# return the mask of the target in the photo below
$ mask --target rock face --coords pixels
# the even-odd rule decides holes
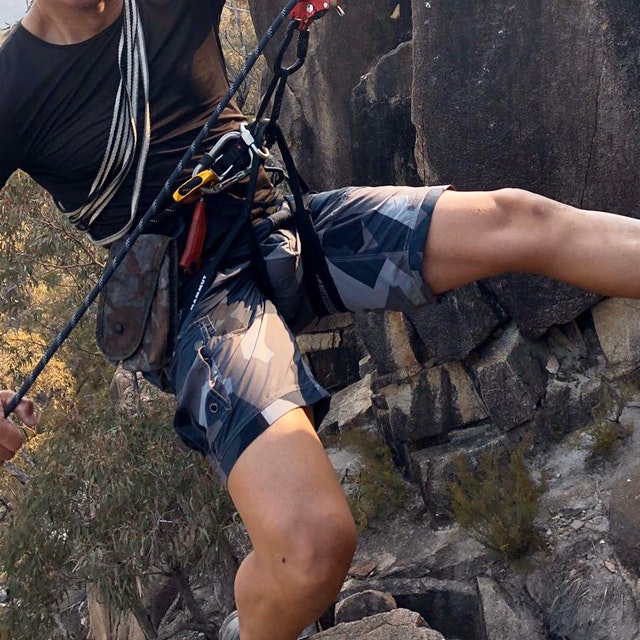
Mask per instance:
[[[636,210],[639,192],[634,173],[640,159],[638,144],[638,67],[634,62],[639,43],[637,28],[640,17],[632,0],[598,0],[587,3],[569,3],[557,0],[541,4],[535,0],[506,4],[499,0],[466,3],[464,10],[452,3],[413,1],[414,57],[424,62],[414,68],[413,114],[418,136],[418,149],[425,150],[429,160],[423,170],[424,177],[437,176],[441,182],[455,182],[459,188],[491,188],[505,184],[530,188],[554,198],[591,208],[615,207],[627,213]]]
[[[597,0],[577,6],[556,0],[542,4],[533,0],[516,3],[470,1],[463,7],[446,2],[367,2],[350,0],[342,20],[332,12],[313,25],[308,63],[293,78],[282,116],[282,125],[292,143],[302,172],[318,190],[354,183],[417,183],[453,183],[460,189],[489,189],[507,185],[531,189],[578,206],[634,214],[640,193],[635,171],[640,155],[639,69],[635,62],[640,44],[640,14],[632,0]],[[413,461],[420,450],[443,446],[443,460],[438,463],[430,452],[417,456],[430,469],[446,467],[446,457],[457,432],[475,429],[480,440],[494,437],[491,428],[530,430],[539,439],[557,438],[588,421],[602,389],[596,360],[605,354],[611,364],[635,362],[635,324],[629,320],[634,309],[625,303],[607,301],[588,313],[599,297],[538,276],[506,275],[475,283],[409,315],[376,313],[359,315],[353,324],[376,369],[372,383],[376,417],[398,460],[418,483],[435,475]],[[280,7],[277,0],[249,1],[257,31],[262,32]],[[557,328],[578,318],[574,332],[591,352],[578,354]],[[423,491],[437,505],[431,482]],[[362,354],[352,349],[349,371]],[[337,363],[339,352],[325,349]],[[275,46],[266,56],[273,62]]]
[[[413,454],[411,458],[411,476],[421,489],[425,504],[432,514],[438,520],[446,520],[452,517],[449,486],[454,479],[454,468],[455,460],[462,456],[467,463],[475,467],[483,455],[499,455],[506,454],[510,448],[509,442],[505,436],[501,435],[493,436],[483,431],[481,436],[477,434],[468,441],[464,440],[457,444],[447,444],[422,449]]]
[[[424,181],[454,182],[459,189],[492,188],[504,185],[532,188],[554,198],[594,208],[612,208],[627,213],[636,210],[639,192],[634,168],[640,159],[637,104],[640,86],[635,58],[639,44],[637,8],[633,0],[597,0],[577,5],[556,0],[541,5],[535,0],[506,4],[497,0],[464,4],[384,1],[377,4],[354,0],[345,4],[346,16],[340,20],[333,12],[313,26],[310,54],[306,67],[292,79],[293,98],[282,118],[297,151],[306,150],[300,162],[321,189],[361,180],[399,182],[406,171],[405,163],[387,162],[384,172],[374,160],[369,175],[354,167],[355,158],[377,139],[397,148],[399,139],[412,148],[411,123],[415,127],[416,170]],[[278,0],[249,0],[257,32],[262,33],[281,7]],[[397,47],[413,38],[412,49]],[[411,122],[406,107],[411,102]],[[407,147],[398,156],[407,158]]]
[[[418,363],[412,343],[413,339],[411,326],[407,323],[402,313],[377,311],[369,313],[356,314],[356,326],[368,352],[371,356],[377,371],[380,374],[392,373],[400,369],[414,368]]]
[[[398,608],[395,600],[391,595],[378,591],[369,589],[365,591],[349,596],[336,604],[335,613],[335,620],[336,624],[346,623],[356,621],[366,617],[392,611]]]
[[[407,477],[417,485],[433,528],[420,539],[424,554],[414,548],[415,522],[391,554],[359,558],[340,599],[370,588],[393,595],[398,605],[417,612],[445,637],[458,640],[499,640],[520,637],[544,640],[640,637],[637,589],[624,578],[623,569],[640,576],[636,530],[640,469],[631,462],[611,487],[609,464],[586,452],[602,435],[587,426],[597,414],[615,425],[621,419],[619,407],[608,400],[611,386],[619,396],[630,380],[637,385],[640,337],[638,304],[623,300],[608,300],[542,277],[514,274],[491,278],[439,297],[435,303],[407,315],[372,313],[345,319],[339,330],[321,329],[305,343],[308,359],[337,386],[343,347],[350,382],[324,427],[339,434],[351,428],[379,429]],[[308,64],[293,78],[281,120],[302,172],[316,190],[351,184],[455,184],[458,189],[526,188],[580,207],[637,215],[639,198],[640,124],[640,14],[636,0],[481,2],[452,3],[415,0],[369,2],[349,0],[343,20],[332,13],[313,26]],[[540,525],[552,553],[536,558],[525,580],[477,553],[461,560],[445,541],[450,524],[449,491],[453,459],[461,454],[474,463],[487,451],[507,451],[524,441],[542,449],[536,470],[550,481]],[[421,624],[388,623],[380,616],[326,630],[317,638],[432,638]],[[277,0],[249,0],[257,31],[261,33],[280,7]],[[362,355],[369,358],[364,381],[353,379]],[[401,558],[403,546],[413,550],[412,558]],[[608,497],[613,488],[610,530]],[[398,611],[382,614],[395,621]],[[369,386],[372,411],[366,406]]]
[[[505,319],[501,309],[479,284],[473,283],[439,297],[436,303],[424,306],[406,314],[409,320],[423,344],[428,354],[433,356],[438,363],[464,358],[487,339],[500,325]]]
[[[475,371],[486,406],[493,423],[505,431],[531,419],[538,403],[544,394],[547,376],[540,358],[536,353],[536,345],[527,340],[516,330],[515,326],[511,326],[499,338],[483,349]]]
[[[537,619],[532,615],[531,608],[508,593],[493,579],[480,576],[477,580],[477,585],[481,609],[482,631],[486,640],[512,640],[518,637],[526,638],[530,640],[546,640],[547,636],[542,621]]]
[[[556,0],[542,4],[534,0],[515,3],[470,1],[462,7],[451,3],[402,0],[372,3],[350,0],[343,19],[332,12],[312,27],[310,53],[305,67],[293,77],[282,116],[282,125],[292,144],[301,171],[314,189],[328,189],[348,184],[417,183],[454,183],[458,189],[490,189],[508,186],[526,188],[577,206],[633,215],[637,214],[640,190],[635,171],[640,159],[640,114],[636,108],[640,97],[640,72],[636,60],[640,39],[640,17],[635,0],[595,0],[577,5]],[[564,285],[528,275],[492,279],[489,288],[525,335],[537,338],[553,325],[567,322],[594,304],[598,297]],[[262,33],[280,8],[279,0],[249,0],[257,32]],[[267,57],[273,63],[275,45]]]
[[[540,276],[516,274],[510,274],[488,279],[485,284],[494,295],[496,300],[524,335],[533,338],[541,336],[552,326],[566,323],[574,319],[600,299],[597,295]]]
[[[359,621],[341,624],[313,636],[313,640],[445,640],[441,634],[429,628],[423,619],[415,612],[403,609],[397,609],[393,611],[372,616]]]
[[[397,383],[381,388],[378,393],[385,398],[393,440],[399,443],[418,440],[439,435],[486,418],[487,412],[473,385],[471,378],[457,361],[426,369]]]
[[[512,570],[456,526],[433,527],[432,521],[420,516],[418,501],[410,497],[402,509],[364,533],[337,607],[369,589],[392,595],[398,605],[418,613],[448,640],[512,640],[519,637],[541,640],[612,638],[635,640],[640,636],[640,618],[635,581],[625,576],[623,564],[637,572],[637,543],[638,457],[640,450],[640,404],[632,402],[624,411],[620,421],[637,427],[618,456],[596,469],[590,462],[589,433],[582,432],[549,447],[529,462],[549,480],[538,519],[545,538],[544,549],[527,557],[526,564]],[[611,533],[608,516],[611,493]],[[611,480],[614,465],[619,469]]]
[[[385,184],[389,181],[390,167],[397,184],[421,185],[413,150],[415,139],[415,130],[411,121],[411,89],[413,77],[412,67],[413,51],[411,42],[403,42],[381,58],[353,89],[351,97],[353,153],[353,183],[358,184]]]
[[[623,299],[606,299],[593,308],[592,312],[594,324],[598,338],[609,364],[616,366],[635,367],[637,362],[640,358],[640,304],[637,300]]]
[[[640,517],[640,463],[635,463],[625,470],[624,474],[617,480],[613,488],[610,507],[610,530],[613,541],[616,546],[617,554],[623,564],[627,567],[636,575],[640,575],[640,540],[637,535]]]
[[[353,123],[352,94],[363,78],[382,57],[410,38],[407,19],[394,20],[390,17],[398,2],[386,0],[374,4],[363,0],[352,0],[346,8],[346,15],[340,19],[334,11],[314,25],[308,58],[304,68],[290,79],[291,93],[283,112],[282,123],[298,162],[300,171],[312,187],[316,189],[348,185],[355,182],[354,157],[363,153],[354,151],[352,132]],[[372,125],[365,128],[367,139],[374,131],[381,140],[394,136],[399,129],[408,130],[412,128],[409,118],[410,86],[409,81],[387,83],[385,78],[379,77],[371,82],[377,87],[392,93],[388,100],[383,100],[390,108],[382,108]],[[249,4],[257,33],[263,33],[282,7],[281,0],[250,0]],[[408,139],[409,148],[403,147],[398,157],[411,157],[412,140]],[[272,65],[276,49],[275,43],[268,51],[267,59]],[[402,120],[396,123],[384,120],[391,112]],[[381,180],[387,181],[387,176],[380,176],[380,161],[373,170]],[[367,90],[363,84],[355,101],[362,105],[362,92]],[[408,17],[408,2],[402,1],[403,15]],[[399,89],[407,90],[404,96],[395,96]],[[387,68],[395,74],[395,64],[387,64]],[[361,177],[370,183],[369,175]],[[390,166],[397,166],[400,162],[392,162]],[[361,148],[368,145],[362,141]]]

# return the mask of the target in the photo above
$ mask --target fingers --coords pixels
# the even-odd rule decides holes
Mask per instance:
[[[9,418],[5,418],[3,413],[0,417],[0,465],[13,458],[15,454],[24,443],[24,438],[22,432]],[[35,426],[36,420],[32,401],[26,400],[22,400],[16,408],[15,413],[18,418],[25,424],[29,426]],[[13,397],[15,392],[8,390],[0,390],[0,404],[3,408]]]
[[[34,413],[34,408],[33,403],[29,400],[23,400],[19,403],[14,412],[19,419],[25,424],[29,426],[35,426],[37,422],[37,419]],[[15,393],[9,390],[0,390],[0,402],[3,407],[14,397]]]
[[[0,418],[0,463],[3,463],[11,459],[20,448],[24,442],[24,438],[21,432],[15,424],[11,420],[4,418]]]
[[[29,400],[22,400],[18,405],[15,411],[15,413],[20,420],[26,425],[32,427],[37,424],[37,419],[34,412],[34,408],[33,403]]]
[[[13,449],[8,448],[0,444],[0,465],[1,465],[10,460],[14,457],[19,448]]]

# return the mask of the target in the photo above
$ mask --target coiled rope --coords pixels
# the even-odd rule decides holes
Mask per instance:
[[[112,119],[108,141],[102,163],[84,204],[73,210],[68,210],[61,202],[56,203],[58,207],[76,227],[87,232],[94,244],[107,245],[124,237],[133,223],[137,212],[146,161],[149,149],[151,132],[149,99],[149,74],[144,34],[136,0],[124,0],[123,23],[118,51],[118,61],[120,72],[120,80],[114,103]],[[106,238],[98,240],[91,235],[91,226],[107,207],[134,165],[138,146],[137,164],[129,220],[121,230]],[[138,109],[141,100],[143,108],[143,121],[141,141],[138,145]]]

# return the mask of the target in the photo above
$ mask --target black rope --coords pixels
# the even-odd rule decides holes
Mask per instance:
[[[289,26],[275,61],[273,77],[263,97],[256,116],[256,121],[262,121],[267,109],[273,98],[265,140],[265,147],[270,148],[275,142],[275,134],[273,129],[277,126],[288,78],[301,68],[306,59],[309,43],[309,30],[298,32],[296,60],[290,66],[285,66],[284,57],[291,43],[297,24],[293,21]]]
[[[4,417],[10,415],[35,382],[37,378],[79,322],[123,260],[135,241],[142,233],[146,225],[161,209],[171,197],[173,185],[182,174],[186,166],[198,150],[223,111],[244,82],[259,57],[299,0],[289,0],[265,33],[253,51],[248,57],[238,75],[184,155],[145,214],[123,242],[119,250],[105,269],[98,282],[85,298],[83,302],[47,349],[45,353],[13,397],[4,408]]]

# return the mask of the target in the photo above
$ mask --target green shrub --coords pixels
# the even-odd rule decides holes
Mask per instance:
[[[632,427],[619,424],[619,423],[607,420],[591,425],[588,431],[592,438],[589,446],[589,450],[594,458],[609,459],[617,452],[621,444],[632,433]]]
[[[112,410],[97,407],[89,417],[70,417],[65,428],[49,433],[34,454],[35,466],[30,470],[31,478],[0,537],[0,560],[12,597],[10,605],[0,609],[0,638],[30,640],[55,637],[55,615],[66,591],[95,586],[114,608],[141,613],[141,590],[158,573],[169,576],[179,571],[200,572],[217,567],[221,572],[230,555],[225,530],[231,520],[232,510],[228,497],[211,475],[209,467],[199,456],[181,453],[170,423],[172,402],[159,400],[142,415],[130,419]]]
[[[629,382],[617,381],[615,386],[610,383],[604,383],[600,391],[599,402],[591,411],[592,421],[585,430],[591,437],[588,449],[594,459],[609,459],[618,451],[621,444],[633,432],[633,427],[622,425],[611,417],[620,414],[623,407],[628,401],[637,396],[638,390],[637,386]]]
[[[362,466],[353,477],[355,489],[348,498],[351,509],[355,522],[360,530],[366,529],[371,522],[392,512],[403,502],[406,496],[406,490],[403,478],[395,466],[388,446],[377,437],[357,429],[354,429],[341,434],[341,443],[344,448],[360,456],[362,460]]]
[[[507,456],[501,456],[495,452],[488,452],[482,455],[477,465],[472,465],[462,455],[455,460],[455,478],[450,486],[453,512],[456,521],[480,542],[510,561],[520,559],[539,543],[540,537],[533,523],[539,510],[540,500],[545,490],[545,482],[534,480],[525,462],[523,445]]]

